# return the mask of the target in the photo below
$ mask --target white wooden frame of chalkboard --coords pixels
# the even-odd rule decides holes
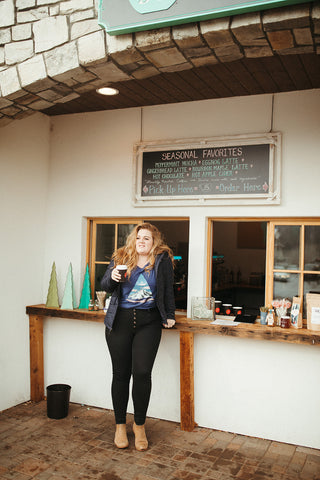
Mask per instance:
[[[281,133],[277,132],[267,133],[206,138],[183,139],[160,141],[152,141],[140,142],[134,145],[133,160],[134,177],[133,186],[133,206],[163,206],[212,205],[269,205],[280,204],[281,149]],[[253,192],[247,194],[239,193],[241,194],[198,195],[192,195],[144,196],[141,195],[143,164],[143,156],[144,152],[168,151],[201,149],[206,148],[214,148],[233,147],[255,145],[261,145],[266,144],[270,145],[269,156],[269,190],[266,194]]]

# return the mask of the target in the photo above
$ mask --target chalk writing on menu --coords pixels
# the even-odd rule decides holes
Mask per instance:
[[[261,194],[266,196],[269,192],[269,144],[259,144],[257,145],[248,145],[187,149],[164,151],[157,151],[143,152],[141,193],[141,197],[178,196],[235,195],[253,195]]]

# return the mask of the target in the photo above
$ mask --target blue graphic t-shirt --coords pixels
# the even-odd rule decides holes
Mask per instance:
[[[131,277],[124,282],[121,286],[121,296],[120,307],[125,308],[132,308],[147,309],[156,307],[156,284],[155,273],[153,269],[149,271],[145,271],[144,268],[136,267],[131,273]]]

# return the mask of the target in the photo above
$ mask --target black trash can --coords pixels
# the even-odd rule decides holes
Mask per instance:
[[[47,393],[47,417],[54,419],[61,419],[67,417],[69,408],[69,402],[70,396],[71,386],[64,384],[53,384],[46,387]]]

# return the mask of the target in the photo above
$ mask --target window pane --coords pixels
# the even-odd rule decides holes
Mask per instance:
[[[309,293],[319,293],[320,295],[320,275],[319,275],[308,274],[304,275],[304,285],[303,306],[303,318],[307,319],[307,315],[306,294]]]
[[[101,261],[105,262],[110,261],[112,255],[115,247],[115,224],[97,224],[96,241],[96,261]]]
[[[96,264],[95,267],[95,291],[100,291],[102,290],[101,287],[101,281],[106,270],[108,265],[100,264]],[[95,294],[95,292],[94,291],[94,296]]]
[[[320,271],[320,226],[306,226],[305,229],[305,270],[311,270]]]
[[[304,277],[304,293],[320,293],[320,275],[314,274],[305,274]]]
[[[265,304],[265,269],[266,257],[265,242],[266,222],[224,222],[215,221],[213,225],[213,232],[212,249],[213,253],[212,262],[212,296],[223,303],[229,303],[235,306],[242,306],[245,314],[254,315],[259,314],[259,307]]]
[[[299,254],[300,232],[300,226],[284,225],[275,226],[274,259],[274,269],[299,269]]]
[[[119,224],[118,227],[118,243],[117,248],[124,246],[126,242],[127,237],[135,227],[135,224]]]
[[[273,298],[276,299],[288,298],[292,301],[293,296],[298,296],[299,290],[299,279],[300,275],[298,274],[280,273],[274,272],[273,293]]]

